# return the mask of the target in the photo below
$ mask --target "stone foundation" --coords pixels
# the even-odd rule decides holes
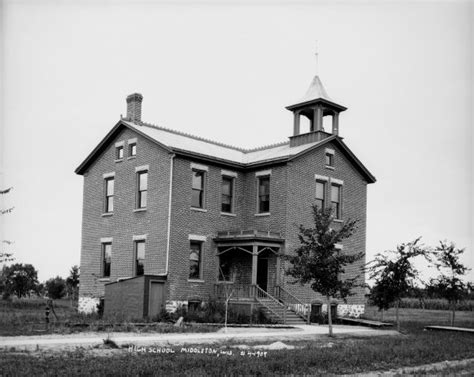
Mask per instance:
[[[364,314],[365,309],[365,305],[354,305],[342,304],[338,304],[337,307],[337,316],[340,317],[345,317],[358,318],[363,314]],[[321,309],[323,313],[327,313],[327,304],[323,304]]]
[[[175,313],[178,308],[183,307],[187,308],[188,304],[188,301],[174,301],[168,300],[167,299],[165,308],[168,313]]]
[[[80,296],[78,302],[78,312],[88,314],[97,312],[97,305],[99,304],[100,300],[99,298],[84,296]]]

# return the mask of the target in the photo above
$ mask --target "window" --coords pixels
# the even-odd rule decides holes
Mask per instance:
[[[270,210],[270,176],[261,176],[263,177],[258,177],[258,212],[261,213],[268,213]]]
[[[325,208],[325,204],[326,186],[326,182],[317,180],[316,183],[316,205],[317,205],[319,209],[321,209]]]
[[[141,240],[139,241],[135,241],[135,276],[139,276],[144,275],[145,253],[145,240]]]
[[[233,198],[234,182],[234,178],[225,176],[222,176],[221,209],[222,212],[231,213],[233,212]]]
[[[146,208],[147,204],[147,187],[148,175],[148,171],[142,171],[137,173],[137,189],[138,187],[137,195],[137,208],[139,209]]]
[[[191,206],[197,208],[204,208],[204,182],[205,172],[197,170],[192,170],[192,199]]]
[[[137,148],[137,147],[136,143],[133,143],[129,144],[129,157],[131,157],[136,156]]]
[[[325,156],[325,160],[326,166],[332,166],[330,167],[334,166],[333,163],[334,165],[334,161],[333,159],[334,155],[326,152]]]
[[[334,157],[335,153],[334,149],[326,148],[325,151],[325,163],[326,167],[334,167]]]
[[[114,177],[110,177],[105,179],[105,213],[109,213],[113,212],[114,206]]]
[[[331,204],[332,206],[335,219],[341,219],[341,214],[342,190],[342,186],[334,184],[332,184],[331,187]]]
[[[103,243],[102,246],[102,277],[110,277],[111,265],[112,244],[110,243]]]
[[[197,241],[190,241],[190,254],[189,258],[190,262],[189,279],[200,279],[201,277],[201,259],[202,243]]]
[[[116,149],[116,159],[119,160],[123,159],[124,155],[124,148],[122,144],[121,146],[117,146]]]

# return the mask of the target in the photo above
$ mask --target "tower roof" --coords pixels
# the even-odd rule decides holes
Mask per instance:
[[[329,96],[318,75],[315,75],[308,89],[303,97],[297,102],[285,108],[289,110],[299,109],[313,103],[322,102],[328,106],[338,110],[339,111],[343,111],[347,109],[346,107],[335,102]]]
[[[319,76],[316,75],[313,79],[305,95],[304,96],[299,102],[300,103],[312,101],[318,99],[324,99],[331,102],[334,102],[329,96],[320,79]]]

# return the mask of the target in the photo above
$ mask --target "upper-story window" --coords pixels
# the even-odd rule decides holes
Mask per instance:
[[[325,150],[325,163],[326,167],[334,167],[334,158],[335,152],[333,149],[327,148]]]
[[[124,148],[122,144],[121,146],[117,146],[116,149],[116,159],[119,160],[123,159],[124,157]]]
[[[319,209],[321,209],[325,208],[326,185],[326,182],[322,180],[316,180],[316,204]]]
[[[102,277],[110,277],[111,267],[112,244],[111,242],[105,242],[103,243],[102,244]]]
[[[258,179],[258,213],[266,213],[270,212],[270,175],[266,175],[264,176],[259,176]]]
[[[221,204],[221,211],[227,213],[232,213],[234,209],[233,208],[234,183],[234,178],[232,177],[226,176],[222,176],[222,181]]]
[[[145,263],[145,240],[139,240],[135,241],[135,271],[135,276],[139,276],[144,275]]]
[[[204,208],[204,189],[205,175],[205,171],[197,170],[192,169],[192,199],[191,206],[197,208]]]
[[[137,145],[135,141],[134,143],[130,143],[129,146],[129,157],[131,157],[136,156],[137,150]]]
[[[109,213],[113,212],[114,206],[114,177],[112,176],[110,177],[105,178],[105,205],[104,207],[105,213]]]
[[[341,219],[342,217],[342,210],[341,206],[342,200],[342,185],[333,183],[331,185],[331,203],[333,210],[334,218],[337,219]]]
[[[143,209],[147,207],[147,202],[148,180],[148,171],[146,170],[142,170],[137,172],[137,209]]]

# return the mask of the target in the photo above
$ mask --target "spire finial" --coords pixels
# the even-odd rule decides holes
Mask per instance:
[[[318,74],[318,54],[317,41],[316,39],[315,46],[315,69],[316,67],[315,71],[316,77]]]

